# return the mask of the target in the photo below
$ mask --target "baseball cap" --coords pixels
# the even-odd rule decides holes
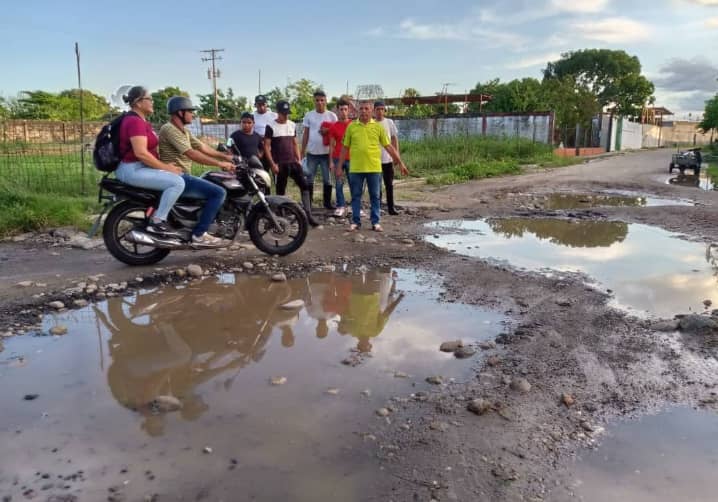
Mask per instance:
[[[264,95],[261,94],[256,96],[254,101],[256,105],[257,104],[265,104],[267,103],[267,99],[265,95]]]
[[[283,100],[276,102],[276,111],[279,113],[285,114],[289,114],[291,110],[290,107],[290,103],[284,100]]]
[[[386,107],[385,102],[382,100],[378,100],[374,102],[374,108],[381,107]]]

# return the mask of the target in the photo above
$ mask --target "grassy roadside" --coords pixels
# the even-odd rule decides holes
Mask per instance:
[[[0,237],[16,233],[58,226],[88,227],[87,214],[99,210],[94,193],[97,179],[102,175],[94,169],[88,161],[84,178],[88,196],[73,196],[79,193],[83,177],[79,167],[79,152],[63,148],[55,150],[47,148],[43,151],[17,152],[0,156]],[[424,178],[428,184],[437,186],[463,183],[471,180],[520,173],[522,165],[559,166],[574,164],[581,159],[554,156],[552,146],[525,140],[494,138],[475,136],[460,136],[414,141],[406,141],[399,144],[403,159],[411,171],[411,177]],[[288,188],[288,195],[298,197],[291,181]],[[197,168],[195,175],[203,172],[205,168]],[[344,188],[348,199],[348,187]],[[320,198],[322,194],[315,194],[315,198]]]
[[[79,228],[85,228],[89,226],[87,216],[97,209],[98,205],[95,197],[76,197],[37,193],[33,193],[13,187],[6,183],[0,183],[0,238],[15,233],[39,230],[56,226],[75,226]]]

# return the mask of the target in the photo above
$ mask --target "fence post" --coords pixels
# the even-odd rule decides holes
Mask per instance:
[[[67,137],[66,126],[66,122],[62,122],[62,139],[63,143],[67,143]]]
[[[225,137],[224,135],[225,141],[228,137],[229,138],[228,126],[228,122],[225,121],[224,125],[225,133]]]
[[[27,121],[23,121],[23,134],[24,140],[25,142],[29,142],[29,133]]]

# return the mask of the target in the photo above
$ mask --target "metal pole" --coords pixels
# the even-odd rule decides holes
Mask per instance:
[[[76,41],[75,48],[77,71],[79,93],[80,119],[80,138],[81,172],[81,193],[85,196],[85,168],[84,135],[84,118],[83,95],[81,80],[80,57],[79,45]]]

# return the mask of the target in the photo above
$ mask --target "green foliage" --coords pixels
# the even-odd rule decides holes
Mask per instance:
[[[631,56],[622,50],[596,49],[587,49],[564,53],[560,60],[548,63],[544,71],[544,80],[571,78],[575,89],[593,93],[599,108],[593,111],[597,112],[604,107],[613,107],[616,114],[623,116],[637,116],[654,91],[654,85],[641,74],[641,65],[637,56]]]
[[[23,190],[11,185],[5,181],[0,180],[0,236],[4,236],[14,232],[20,232],[40,230],[47,227],[72,225],[81,228],[88,228],[89,224],[87,214],[98,207],[95,197],[74,197],[51,195]]]
[[[574,80],[569,76],[560,78],[548,79],[543,82],[544,97],[549,108],[555,112],[556,122],[556,127],[572,127],[579,123],[582,127],[590,126],[592,118],[600,109],[596,96],[588,89],[576,86]]]
[[[455,184],[477,179],[492,177],[508,174],[514,174],[520,171],[520,166],[516,160],[486,160],[488,161],[466,163],[452,168],[446,173],[436,175],[432,175],[427,178],[427,184],[441,185]]]
[[[12,112],[11,118],[67,121],[78,121],[80,117],[80,98],[81,94],[78,89],[69,89],[56,94],[40,90],[34,91],[23,91],[20,95]],[[86,90],[82,90],[84,118],[89,121],[106,119],[111,112],[111,108],[106,99]]]
[[[163,123],[169,121],[169,115],[167,112],[167,101],[174,96],[182,96],[189,97],[189,93],[180,89],[179,87],[173,86],[168,86],[152,93],[154,113],[153,112],[152,119],[153,123]]]
[[[492,96],[492,100],[482,106],[478,103],[470,103],[469,110],[475,113],[480,111],[502,113],[544,111],[550,108],[544,88],[539,80],[532,78],[515,79],[506,83],[501,83],[499,79],[494,79],[483,84],[479,82],[469,94],[487,94]]]
[[[238,120],[243,112],[248,110],[248,102],[246,97],[235,96],[231,86],[226,93],[220,89],[217,90],[219,119],[234,120]],[[198,107],[201,116],[215,118],[214,93],[196,95],[199,99]]]
[[[392,107],[390,115],[395,117],[418,118],[423,118],[430,117],[436,113],[436,111],[433,106],[422,104],[400,104]],[[406,88],[402,94],[402,98],[414,98],[422,95],[417,89],[409,87],[411,88]],[[442,113],[443,111],[443,107],[441,107]]]
[[[707,101],[706,100],[705,109],[702,121],[700,122],[699,127],[702,131],[706,132],[714,129],[718,130],[718,93],[714,97]]]
[[[301,79],[290,83],[283,88],[277,87],[263,94],[267,97],[269,109],[274,111],[277,102],[283,100],[289,101],[291,108],[290,118],[295,121],[301,121],[306,113],[314,109],[314,99],[313,94],[316,90],[321,88],[318,84],[308,79]],[[331,109],[330,104],[330,100],[328,99],[327,109]]]

